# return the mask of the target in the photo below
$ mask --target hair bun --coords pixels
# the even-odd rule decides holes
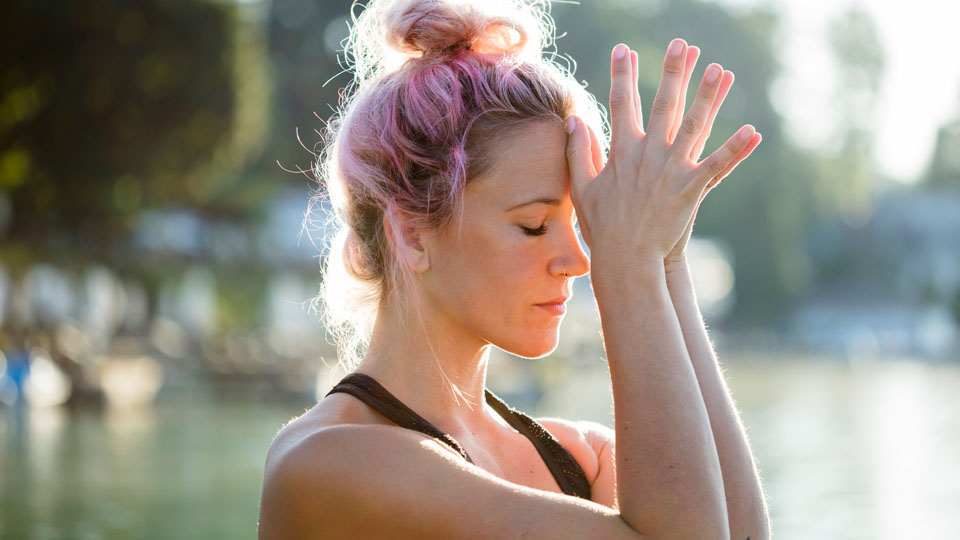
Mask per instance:
[[[478,45],[485,52],[501,52],[509,54],[520,51],[527,38],[523,29],[505,17],[489,17],[480,11],[477,6],[462,2],[456,4],[439,0],[421,1],[412,0],[394,4],[393,9],[388,11],[387,26],[387,43],[399,51],[424,54],[439,53],[462,47],[469,49]]]
[[[357,77],[361,82],[384,71],[392,71],[411,58],[451,53],[463,48],[486,54],[502,54],[539,59],[547,22],[538,6],[545,0],[371,0],[356,21],[347,45],[348,60],[352,60]]]

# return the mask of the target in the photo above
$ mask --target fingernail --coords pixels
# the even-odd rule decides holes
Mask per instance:
[[[706,82],[709,84],[714,84],[717,80],[721,70],[717,65],[711,65],[707,70],[705,77]]]
[[[672,44],[670,48],[670,55],[675,57],[680,55],[683,50],[683,42],[680,40],[675,40]]]
[[[568,134],[572,134],[575,130],[576,126],[576,121],[574,117],[570,115],[567,119],[567,128]]]
[[[618,44],[614,50],[614,58],[619,60],[619,59],[623,58],[626,52],[627,48],[624,44]]]
[[[751,125],[747,125],[742,128],[738,134],[739,138],[742,140],[749,140],[756,132],[755,128]]]

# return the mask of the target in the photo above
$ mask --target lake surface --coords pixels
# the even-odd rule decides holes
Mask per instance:
[[[855,364],[796,362],[739,362],[726,365],[727,378],[747,428],[769,499],[776,539],[960,539],[960,366],[900,362]],[[312,404],[306,399],[301,403],[269,403],[240,396],[219,399],[162,395],[155,407],[122,411],[71,411],[61,408],[29,410],[20,418],[8,407],[0,410],[0,539],[226,539],[255,538],[263,459],[270,441],[282,424]],[[569,366],[553,379],[557,387],[543,395],[528,412],[611,423],[609,382],[602,364]],[[537,370],[536,360],[520,369]],[[500,393],[509,399],[508,387]]]

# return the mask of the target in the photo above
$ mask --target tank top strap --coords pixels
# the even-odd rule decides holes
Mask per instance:
[[[548,430],[535,420],[522,412],[511,407],[487,389],[486,394],[487,402],[513,427],[528,438],[533,444],[565,494],[579,497],[590,500],[592,495],[590,484],[582,468],[576,460]]]
[[[401,427],[417,431],[439,440],[446,444],[471,463],[474,463],[465,450],[450,436],[442,431],[404,404],[373,378],[367,375],[354,372],[345,377],[326,394],[341,392],[350,394],[359,399],[378,412]]]
[[[591,487],[580,465],[549,431],[527,415],[509,406],[486,388],[485,393],[486,402],[511,426],[530,440],[565,494],[591,499]],[[408,407],[370,376],[355,372],[346,376],[325,395],[340,392],[351,394],[401,427],[418,431],[441,441],[457,452],[469,462],[474,463],[467,453],[455,440]]]

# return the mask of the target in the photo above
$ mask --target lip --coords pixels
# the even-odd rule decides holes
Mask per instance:
[[[566,307],[565,303],[570,297],[559,297],[545,303],[535,304],[535,306],[545,310],[556,316],[562,315],[566,313]]]
[[[537,304],[534,306],[545,310],[556,316],[562,315],[566,313],[566,305],[562,303],[551,303],[549,304]]]

